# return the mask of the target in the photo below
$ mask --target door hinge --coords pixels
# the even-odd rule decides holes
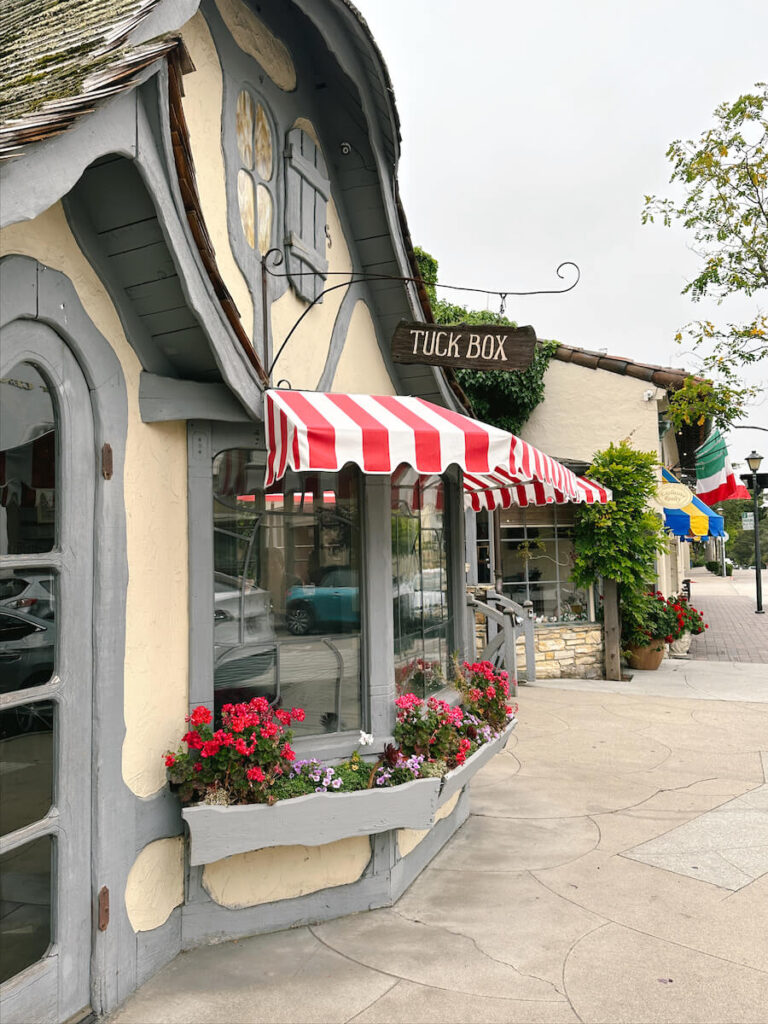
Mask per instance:
[[[108,887],[104,886],[100,890],[98,896],[98,931],[105,931],[109,923],[109,892]]]
[[[109,443],[105,443],[102,447],[101,454],[101,467],[102,475],[105,480],[110,480],[113,475],[113,454],[111,446]]]

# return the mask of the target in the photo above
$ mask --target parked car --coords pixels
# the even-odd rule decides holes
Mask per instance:
[[[55,577],[49,572],[26,571],[0,577],[0,609],[7,608],[25,614],[31,614],[40,619],[51,620],[55,617]]]
[[[56,628],[53,620],[42,620],[28,613],[10,610],[4,607],[0,611],[0,693],[8,693],[27,688],[41,685],[49,680],[54,670]]]
[[[217,706],[229,702],[247,701],[257,696],[271,697],[275,690],[274,671],[276,660],[276,640],[269,592],[245,580],[217,571],[214,575],[214,691]]]
[[[292,586],[286,594],[286,626],[293,635],[304,635],[321,626],[335,630],[359,628],[360,620],[359,577],[357,572],[347,567],[334,567],[324,570],[319,585],[303,584]]]

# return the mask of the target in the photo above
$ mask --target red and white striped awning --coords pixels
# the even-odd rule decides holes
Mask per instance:
[[[466,502],[475,511],[500,509],[515,507],[540,506],[550,504],[564,504],[570,502],[593,504],[607,504],[612,498],[612,490],[584,477],[577,477],[577,484],[581,495],[576,498],[569,497],[551,485],[535,482],[508,487],[498,486],[485,489],[466,489],[466,477],[465,475]]]
[[[268,488],[290,468],[296,471],[337,471],[348,462],[358,465],[366,474],[390,474],[401,464],[405,463],[421,474],[441,474],[454,463],[465,472],[465,491],[485,491],[531,483],[549,486],[566,500],[583,501],[584,493],[575,474],[560,463],[510,433],[414,397],[333,394],[270,389],[265,396],[267,463],[265,484]]]

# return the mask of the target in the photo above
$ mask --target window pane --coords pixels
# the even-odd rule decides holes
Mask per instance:
[[[54,670],[56,649],[55,594],[54,578],[50,572],[25,570],[6,576],[0,583],[0,592],[11,595],[0,599],[0,693],[7,693],[45,684],[51,677]]]
[[[52,881],[53,837],[46,835],[0,856],[0,958],[0,983],[4,982],[40,959],[49,947],[52,937]]]
[[[53,740],[55,705],[50,701],[39,701],[0,711],[0,834],[5,835],[44,817],[51,805],[53,797]]]
[[[266,494],[260,489],[263,471],[247,450],[234,450],[219,454],[214,463],[214,551],[215,555],[214,660],[215,707],[261,695],[284,706],[302,706],[307,713],[305,721],[294,729],[296,735],[359,729],[362,725],[360,638],[360,522],[359,473],[350,467],[337,474],[288,474]]]
[[[400,692],[412,691],[421,697],[442,688],[448,671],[452,626],[448,587],[448,541],[444,513],[445,498],[443,481],[436,477],[422,477],[402,465],[393,476],[392,499],[392,572],[396,685]]]
[[[0,381],[0,555],[51,551],[55,544],[56,442],[56,415],[47,383],[32,365],[24,363],[13,368],[8,377]]]

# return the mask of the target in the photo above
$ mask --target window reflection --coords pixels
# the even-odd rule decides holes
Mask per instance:
[[[0,967],[0,983],[4,982],[40,959],[49,947],[52,939],[51,905],[52,901],[52,865],[54,840],[50,835],[46,835],[0,856]]]
[[[24,363],[13,368],[8,376],[0,380],[0,555],[43,552],[51,550],[55,544],[56,444],[56,418],[53,404],[46,381],[32,365]]]
[[[261,488],[264,470],[252,451],[237,449],[221,453],[214,462],[214,706],[264,696],[286,707],[302,706],[307,719],[293,729],[296,735],[359,729],[363,726],[360,675],[360,511],[358,471],[349,467],[336,474],[288,474],[266,494]]]
[[[38,701],[0,711],[0,835],[6,835],[45,816],[51,805],[53,797],[53,737],[55,706],[52,701]]]
[[[448,541],[444,514],[445,501],[444,484],[440,478],[419,476],[414,470],[402,465],[393,475],[392,496],[392,573],[396,679],[396,687],[400,692],[411,691],[423,696],[442,688],[447,677],[450,652],[451,621],[448,587]]]
[[[25,573],[13,574],[0,578],[0,594],[11,595],[0,598],[0,693],[7,693],[45,684],[54,672],[56,645],[55,594],[53,577],[48,573]]]
[[[574,559],[573,531],[574,513],[570,506],[553,506],[512,510],[501,513],[501,553],[504,594],[516,602],[532,601],[536,618],[538,622],[585,621],[589,619],[588,593],[571,582],[570,577]]]

